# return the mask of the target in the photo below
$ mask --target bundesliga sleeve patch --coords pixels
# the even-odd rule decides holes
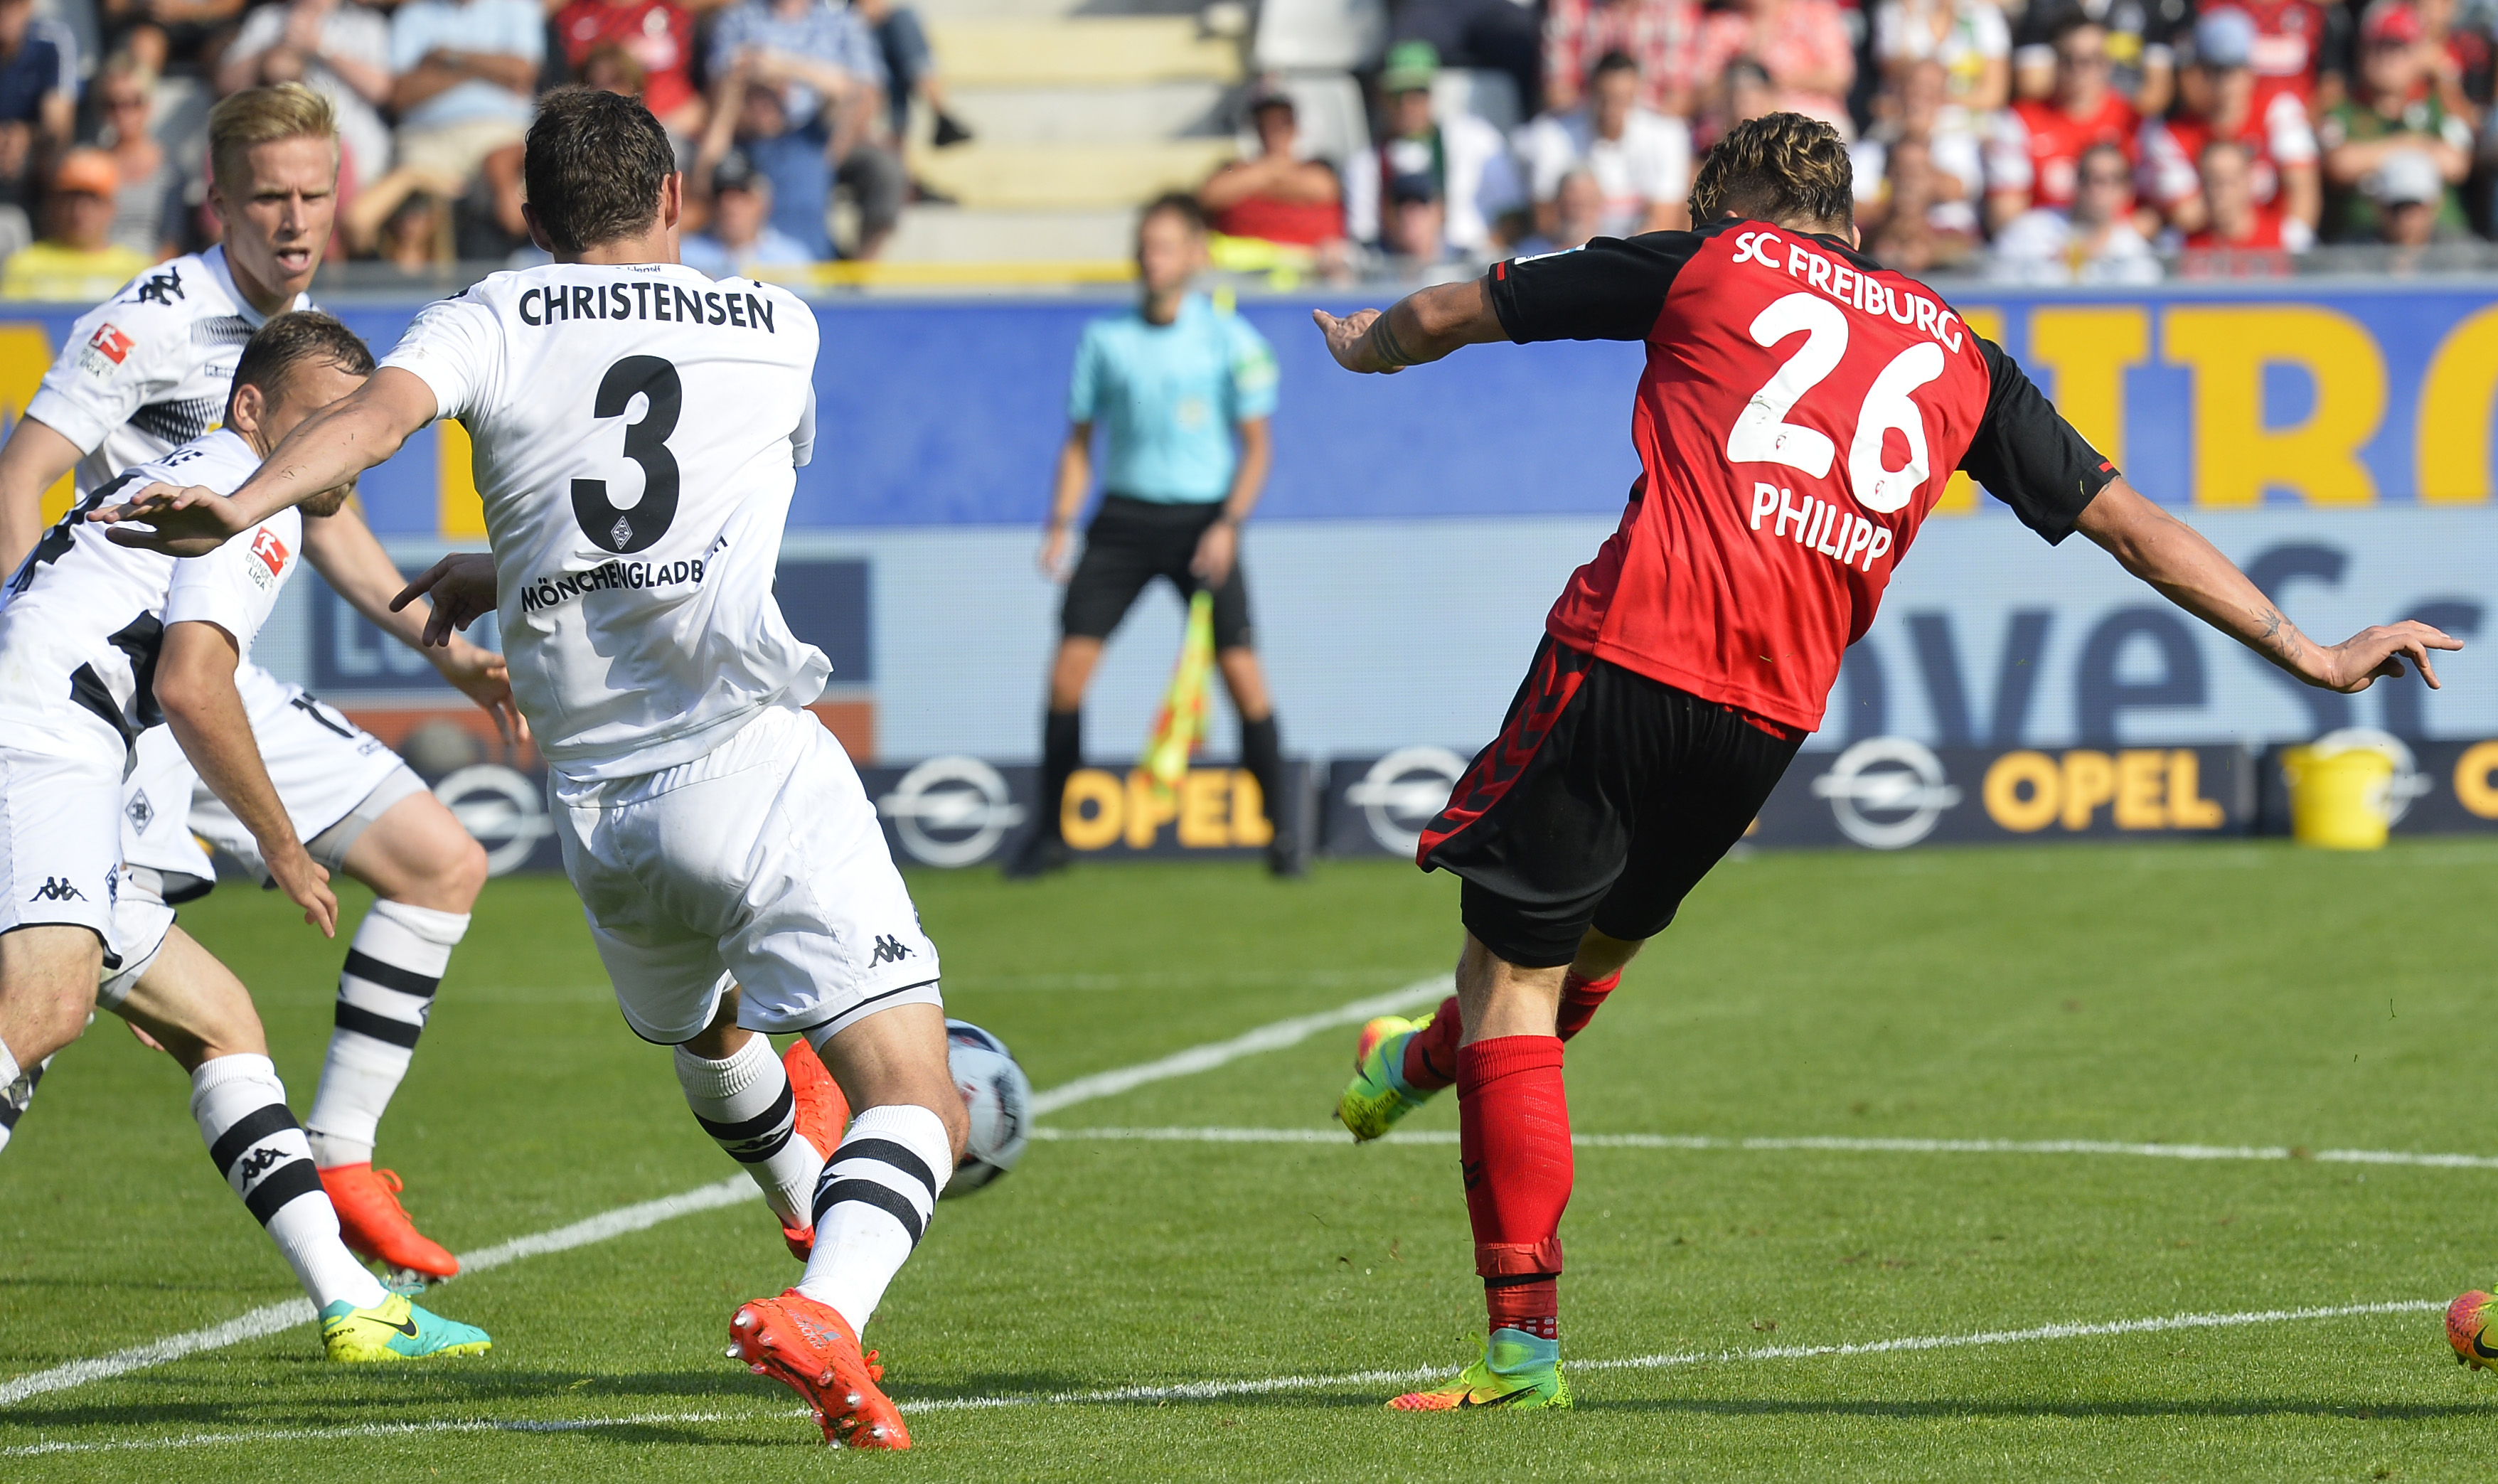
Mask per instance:
[[[273,531],[264,526],[257,531],[250,549],[251,561],[247,569],[253,581],[264,590],[268,590],[282,572],[290,554],[281,540]]]
[[[109,381],[117,373],[135,344],[134,339],[110,322],[99,328],[81,350],[79,363],[82,371],[101,381]]]

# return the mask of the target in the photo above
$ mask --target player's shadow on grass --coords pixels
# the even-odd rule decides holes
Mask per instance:
[[[1850,1417],[1935,1420],[1965,1418],[2023,1418],[2089,1420],[2177,1417],[2242,1418],[2288,1416],[2336,1417],[2356,1420],[2418,1421],[2492,1417],[2498,1410],[2491,1401],[2440,1403],[2360,1403],[2293,1398],[2255,1398],[2211,1401],[2000,1402],[1942,1400],[1798,1401],[1706,1398],[1595,1399],[1581,1395],[1575,1403],[1578,1410],[1699,1414],[1729,1417]]]

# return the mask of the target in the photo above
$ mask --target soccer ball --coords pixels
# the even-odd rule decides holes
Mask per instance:
[[[1032,1088],[1028,1078],[1004,1043],[984,1029],[964,1020],[947,1020],[949,1063],[952,1077],[967,1105],[970,1126],[965,1151],[945,1192],[947,1196],[977,1190],[1010,1170],[1019,1160],[1029,1140]]]

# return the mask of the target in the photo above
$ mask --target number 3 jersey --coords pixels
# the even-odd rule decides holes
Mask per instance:
[[[1852,251],[1840,240],[1745,221],[1593,242],[1579,250],[1495,264],[1487,284],[1502,327],[1518,342],[1569,339],[1645,341],[1648,356],[1633,410],[1633,439],[1645,469],[1617,531],[1574,576],[1547,619],[1553,638],[1687,692],[1799,729],[1817,729],[1844,650],[1872,625],[1890,575],[1955,468],[1966,468],[2049,542],[2061,541],[2115,472],[2058,414],[2002,350],[1969,330],[1935,292]]]
[[[575,783],[646,774],[703,757],[765,706],[803,706],[819,696],[830,670],[824,655],[792,636],[772,595],[778,553],[798,466],[811,457],[817,323],[811,309],[785,289],[659,265],[554,265],[496,275],[422,311],[382,365],[416,374],[433,390],[438,416],[460,419],[473,439],[475,479],[497,569],[499,624],[515,694],[554,770]]]

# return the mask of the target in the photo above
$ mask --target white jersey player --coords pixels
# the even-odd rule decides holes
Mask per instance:
[[[292,510],[259,524],[240,541],[197,559],[177,561],[103,542],[79,508],[47,533],[0,592],[0,882],[12,887],[0,910],[0,1084],[75,1037],[98,1002],[157,1040],[192,1074],[192,1109],[214,1164],[287,1259],[321,1313],[324,1348],[333,1360],[365,1361],[483,1351],[488,1337],[391,1296],[348,1251],[304,1135],[289,1112],[256,1015],[239,981],[176,928],[162,899],[133,889],[117,859],[128,769],[141,737],[171,728],[254,829],[279,882],[327,933],[337,906],[288,823],[260,761],[233,673],[301,560],[304,516]],[[233,488],[250,475],[271,444],[310,411],[354,390],[371,371],[369,351],[340,323],[323,314],[288,313],[257,333],[237,370],[227,427],[136,468],[88,497],[88,508],[129,483],[176,477]],[[341,489],[306,501],[316,512],[345,498]]]
[[[337,151],[330,104],[301,87],[255,88],[223,101],[211,114],[212,202],[228,225],[226,245],[153,268],[81,319],[0,455],[0,560],[14,565],[31,542],[41,492],[74,464],[83,498],[208,431],[221,417],[238,356],[269,315],[309,305],[304,293],[332,226]],[[417,1231],[396,1199],[397,1177],[371,1165],[378,1121],[407,1069],[438,983],[487,872],[483,851],[388,748],[314,698],[246,661],[234,674],[263,757],[297,834],[324,868],[361,879],[379,898],[356,932],[341,972],[331,1048],[306,1120],[316,1156],[355,1249],[416,1276],[442,1277],[458,1271],[455,1257]],[[196,834],[268,879],[251,832],[194,774],[179,749],[162,732],[141,739],[123,815],[122,852],[137,888],[179,902],[211,886]],[[418,629],[385,608],[401,578],[352,508],[307,523],[301,550],[347,600],[411,643]],[[473,646],[431,652],[446,676],[491,709],[509,706],[498,659]],[[0,1119],[24,1101],[0,1097]]]
[[[525,149],[529,216],[555,266],[497,275],[422,313],[367,389],[308,423],[234,497],[158,486],[104,516],[156,524],[116,537],[191,551],[242,532],[310,489],[354,477],[437,416],[458,416],[471,432],[493,557],[447,559],[408,589],[436,596],[429,637],[496,607],[516,694],[549,760],[562,853],[629,1025],[645,1038],[671,1045],[692,1111],[763,1187],[809,1264],[798,1287],[736,1311],[732,1353],[806,1397],[836,1442],[907,1447],[909,1435],[859,1350],[858,1333],[921,1233],[961,1152],[966,1114],[948,1073],[937,963],[850,760],[803,707],[820,694],[829,666],[785,625],[771,589],[796,465],[811,453],[816,318],[788,293],[737,278],[714,282],[675,262],[682,184],[665,133],[638,100],[570,88],[545,97]],[[838,1126],[814,1130],[759,1032],[803,1032],[859,1113],[837,1147]]]

